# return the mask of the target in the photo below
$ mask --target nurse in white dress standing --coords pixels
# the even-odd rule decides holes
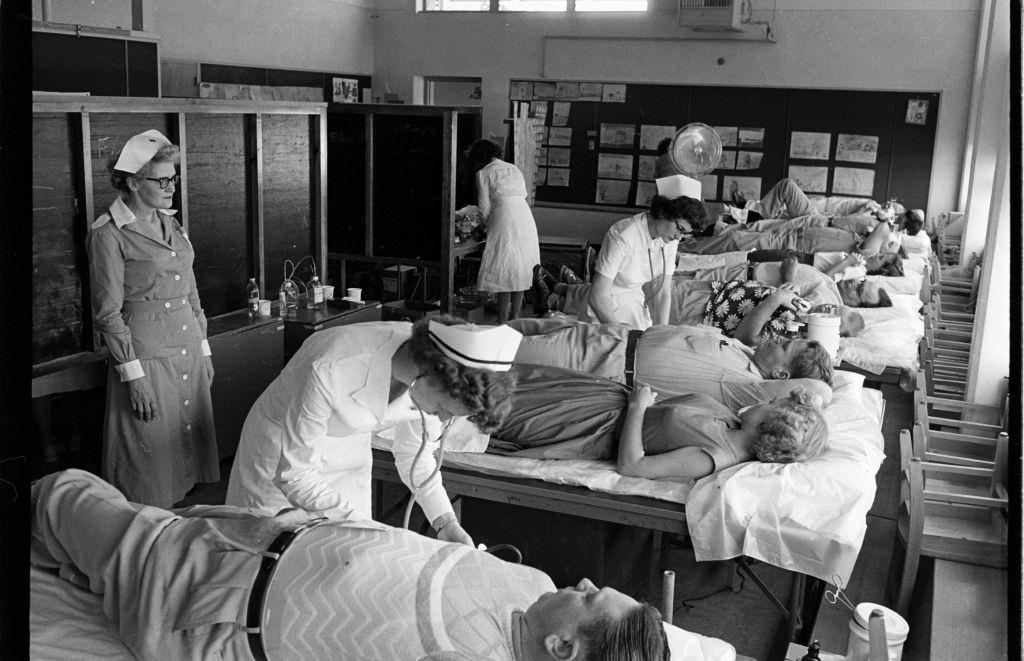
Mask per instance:
[[[499,323],[518,318],[525,290],[531,287],[533,269],[540,261],[538,236],[535,221],[526,199],[527,193],[523,175],[517,167],[500,159],[502,148],[490,140],[482,139],[472,144],[467,153],[468,160],[476,179],[477,203],[487,229],[487,238],[478,278],[477,290],[497,293]]]
[[[321,514],[332,520],[371,519],[371,434],[389,438],[400,478],[408,485],[440,539],[473,545],[471,537],[461,528],[435,467],[434,452],[453,419],[465,417],[483,433],[497,428],[510,410],[515,379],[509,371],[522,335],[508,327],[475,326],[453,317],[436,317],[416,322],[376,322],[355,324],[322,330],[307,338],[279,375],[256,401],[245,420],[230,477],[225,504],[256,509],[271,516],[290,506]],[[427,445],[417,462],[416,458],[422,441]]]
[[[668,324],[671,305],[672,276],[680,237],[692,233],[692,227],[705,216],[699,182],[682,174],[656,179],[658,194],[652,199],[650,211],[616,222],[606,233],[594,268],[588,308],[580,317],[580,321],[626,324],[633,329],[643,330],[652,326]]]

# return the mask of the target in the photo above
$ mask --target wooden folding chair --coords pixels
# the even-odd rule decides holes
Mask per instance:
[[[950,472],[944,477],[938,473],[936,479],[947,481],[977,495],[1004,497],[1008,462],[1009,438],[1007,432],[1000,432],[995,438],[950,432],[932,430],[920,422],[914,422],[912,436],[913,456],[931,464],[962,467],[971,470]]]
[[[923,370],[918,373],[918,389],[914,391],[915,420],[931,428],[991,438],[996,438],[1000,432],[1006,431],[1007,413],[1006,403],[1003,408],[977,404],[940,396],[930,395],[927,391],[927,385],[921,386],[929,379]]]
[[[900,614],[907,616],[921,556],[932,557],[992,567],[1006,567],[1007,526],[1005,512],[1008,502],[1006,498],[971,495],[937,488],[944,470],[965,468],[952,466],[938,467],[913,456],[910,432],[902,430],[900,436],[900,449],[902,476],[900,509],[897,521],[897,543],[894,547],[890,569],[887,593],[888,602]]]

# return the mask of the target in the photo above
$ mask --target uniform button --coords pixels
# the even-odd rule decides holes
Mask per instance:
[[[171,306],[170,302],[165,302],[165,308],[170,308]]]
[[[186,424],[185,428],[187,432],[191,430],[191,424]]]
[[[184,374],[183,376],[182,374],[182,379],[186,381],[188,380],[188,374]]]
[[[182,328],[183,331],[187,331],[188,327],[187,325],[183,325]]]
[[[186,349],[182,349],[181,352],[182,355],[187,355],[187,351]]]
[[[175,251],[171,251],[170,254],[172,257],[176,257],[176,253]]]
[[[187,301],[184,297],[181,302],[183,303],[181,304],[185,304]]]
[[[190,400],[186,399],[185,398],[184,402],[183,402],[185,406],[188,406],[190,404]]]
[[[181,277],[179,274],[177,274],[174,276],[174,280],[179,281],[180,281]]]

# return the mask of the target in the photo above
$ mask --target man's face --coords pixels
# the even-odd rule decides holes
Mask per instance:
[[[837,284],[838,288],[844,304],[851,307],[872,307],[877,306],[879,299],[879,283],[873,282],[862,279],[863,280],[844,280]]]
[[[758,368],[771,378],[777,378],[772,375],[780,370],[791,374],[792,370],[790,366],[794,358],[809,346],[809,342],[805,340],[782,340],[778,339],[762,341],[755,350],[753,359]]]
[[[608,618],[618,621],[640,605],[637,601],[611,588],[606,587],[599,589],[588,579],[582,579],[576,586],[564,588],[555,592],[544,594],[526,610],[525,617],[530,634],[541,639],[551,633],[572,635],[579,627],[592,621],[596,618]]]

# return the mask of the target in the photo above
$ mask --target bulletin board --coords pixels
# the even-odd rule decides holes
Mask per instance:
[[[539,159],[537,205],[632,209],[646,207],[654,190],[653,169],[658,141],[689,122],[702,122],[716,128],[723,140],[723,158],[718,168],[701,177],[704,201],[729,201],[733,192],[748,199],[760,197],[782,178],[795,178],[807,194],[861,197],[883,200],[894,198],[911,207],[927,208],[940,93],[645,84],[517,79],[510,82],[510,115],[543,116],[546,132]]]

